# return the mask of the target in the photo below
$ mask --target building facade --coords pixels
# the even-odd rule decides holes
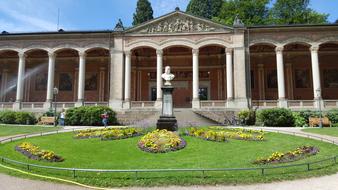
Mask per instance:
[[[56,97],[58,107],[67,108],[84,105],[107,105],[116,110],[151,109],[161,108],[161,87],[163,83],[161,77],[165,66],[170,66],[176,77],[173,82],[175,89],[173,96],[175,108],[212,109],[242,109],[250,107],[285,107],[297,109],[338,108],[338,25],[308,25],[244,27],[238,19],[232,27],[225,26],[177,10],[173,12],[132,28],[124,29],[120,22],[113,31],[96,31],[29,33],[9,33],[3,32],[0,36],[0,109],[23,109],[41,111],[49,109],[53,100],[53,87],[60,89]]]

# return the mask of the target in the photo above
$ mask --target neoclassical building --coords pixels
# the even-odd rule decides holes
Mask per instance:
[[[294,109],[338,108],[338,25],[333,24],[321,25],[299,25],[246,27],[237,19],[232,27],[223,25],[176,10],[175,11],[132,28],[124,28],[119,22],[114,30],[100,31],[65,31],[33,33],[11,33],[3,32],[0,36],[0,108],[42,111],[49,109],[53,96],[53,87],[60,89],[56,97],[58,107],[67,108],[84,105],[108,105],[115,110],[160,109],[162,96],[161,87],[163,83],[161,75],[165,66],[169,66],[176,77],[173,82],[175,89],[173,96],[175,108],[214,109],[240,109],[257,106],[261,108],[274,107],[286,107]]]

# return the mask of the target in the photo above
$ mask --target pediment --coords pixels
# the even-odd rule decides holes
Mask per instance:
[[[127,33],[144,34],[152,34],[185,33],[191,33],[214,32],[232,32],[232,28],[219,24],[209,20],[198,17],[196,17],[180,11],[176,11],[163,16],[152,20],[135,27],[131,28],[126,31]]]

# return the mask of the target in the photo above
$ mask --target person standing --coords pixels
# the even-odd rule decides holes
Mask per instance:
[[[65,126],[65,118],[66,114],[64,109],[62,109],[62,112],[60,114],[60,124],[61,126]]]
[[[107,112],[103,112],[105,113],[101,115],[102,119],[102,122],[105,128],[108,126],[108,120],[109,116]]]

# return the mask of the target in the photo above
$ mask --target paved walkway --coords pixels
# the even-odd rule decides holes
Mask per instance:
[[[207,190],[288,190],[292,189],[313,190],[338,190],[338,173],[333,175],[299,180],[289,181],[277,182],[266,184],[243,185],[229,186],[194,186],[182,187],[174,186],[164,187],[142,188],[137,187],[129,188],[124,188],[122,189],[143,190]],[[86,188],[71,185],[59,184],[48,182],[39,181],[19,178],[0,174],[0,189],[3,190],[85,190]],[[281,131],[294,132],[301,132],[301,129],[302,128],[279,128],[277,129]],[[316,136],[338,141],[338,138],[324,135],[315,134],[315,135]],[[302,132],[305,134],[314,135],[314,134],[310,133]],[[262,128],[268,130],[276,128]]]

